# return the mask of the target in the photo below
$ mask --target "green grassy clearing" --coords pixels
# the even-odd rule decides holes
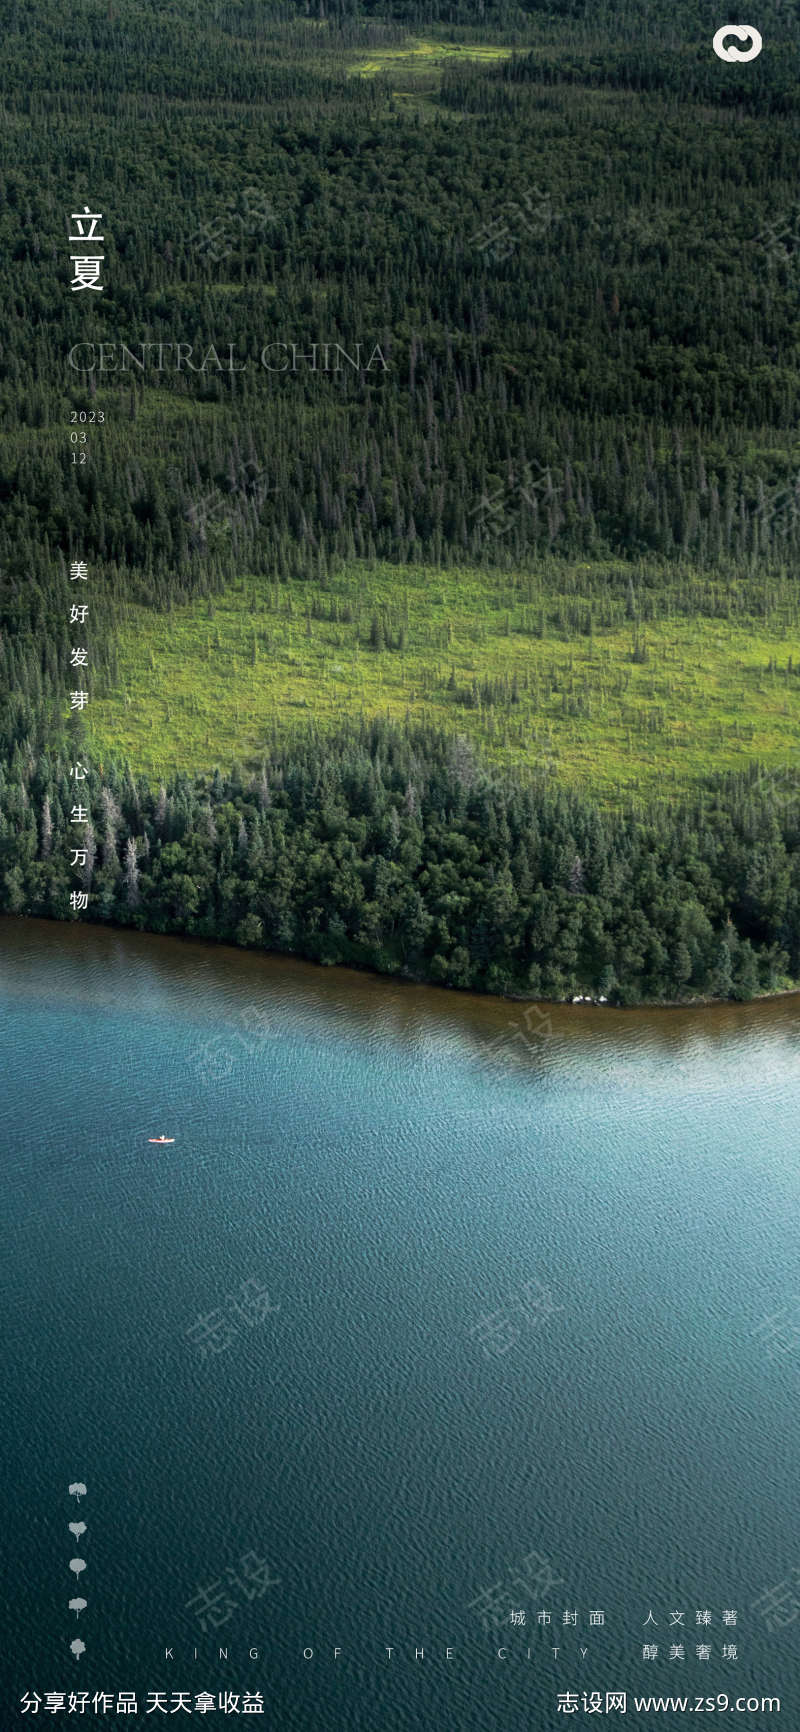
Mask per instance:
[[[513,50],[506,46],[473,43],[457,44],[425,39],[410,38],[400,45],[373,49],[366,58],[360,54],[351,67],[351,75],[364,77],[387,76],[392,80],[429,75],[450,61],[467,60],[487,65],[509,57]]]
[[[633,795],[669,795],[716,771],[742,768],[755,760],[778,769],[796,762],[800,717],[800,632],[795,625],[680,616],[639,625],[633,620],[578,636],[553,624],[559,598],[549,589],[522,603],[509,578],[478,572],[351,564],[326,586],[245,578],[224,596],[158,615],[145,608],[129,608],[119,637],[117,685],[92,701],[88,714],[91,744],[99,759],[112,752],[152,776],[258,760],[268,737],[310,719],[330,728],[346,714],[410,716],[469,735],[497,762],[519,765],[545,762],[566,782],[614,805]]]

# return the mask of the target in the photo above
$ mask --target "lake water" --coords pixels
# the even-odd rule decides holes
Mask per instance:
[[[557,1691],[619,1691],[646,1693],[781,1695],[783,1724],[800,1725],[800,1519],[796,1494],[800,1359],[800,1274],[798,1270],[800,1001],[655,1014],[505,1005],[237,952],[87,927],[1,921],[4,1392],[3,1467],[8,1581],[2,1724],[17,1725],[21,1691],[138,1691],[140,1725],[147,1691],[262,1691],[266,1713],[251,1725],[370,1732],[433,1727],[469,1732],[563,1725]],[[77,1724],[41,1709],[37,1725]]]

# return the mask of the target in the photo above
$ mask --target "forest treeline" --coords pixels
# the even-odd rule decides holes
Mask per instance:
[[[624,1004],[708,996],[746,999],[800,977],[800,788],[757,772],[729,779],[674,808],[633,816],[603,814],[593,805],[546,784],[488,774],[466,740],[372,721],[323,740],[314,731],[270,751],[259,770],[195,779],[180,776],[156,789],[129,772],[94,769],[77,789],[66,758],[44,754],[32,763],[17,749],[9,772],[0,772],[0,882],[6,912],[62,917],[76,881],[91,893],[87,918],[163,933],[186,934],[493,993],[562,999],[581,992]],[[76,801],[93,815],[79,834],[88,858],[79,873],[70,870]]]

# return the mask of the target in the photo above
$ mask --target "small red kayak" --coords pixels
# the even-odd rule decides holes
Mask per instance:
[[[162,1136],[159,1137],[149,1138],[147,1142],[155,1144],[169,1144],[174,1143],[175,1139]]]

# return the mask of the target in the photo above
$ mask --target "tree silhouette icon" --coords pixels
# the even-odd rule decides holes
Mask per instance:
[[[81,1597],[75,1597],[69,1601],[69,1609],[75,1610],[76,1616],[79,1616],[81,1611],[87,1607],[87,1601]]]
[[[86,1485],[81,1482],[74,1482],[69,1485],[69,1495],[75,1496],[79,1503],[81,1498],[87,1494],[87,1490]]]

